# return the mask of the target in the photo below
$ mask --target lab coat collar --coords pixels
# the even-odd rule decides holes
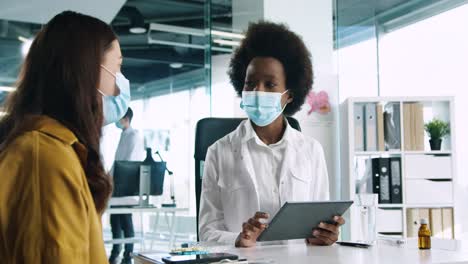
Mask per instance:
[[[255,132],[249,120],[244,120],[239,126],[229,137],[235,153],[238,153],[237,159],[243,162],[239,163],[244,165],[252,182],[255,189],[257,200],[257,209],[259,210],[260,206],[259,201],[258,186],[254,172],[252,159],[247,147],[247,143],[254,135],[256,136]],[[283,136],[288,142],[284,157],[285,161],[282,167],[280,177],[280,183],[284,180],[288,173],[290,173],[299,178],[305,177],[296,172],[298,160],[300,153],[305,145],[305,140],[301,132],[294,129],[287,122],[287,127]],[[280,199],[282,205],[285,201],[284,198],[280,193]],[[281,183],[280,184],[280,190],[281,188]]]
[[[240,124],[236,130],[228,136],[230,143],[234,146],[236,150],[241,150],[240,148],[247,145],[245,144],[256,135],[250,122],[250,120],[243,120]],[[283,136],[283,139],[292,144],[288,144],[292,148],[296,149],[301,147],[305,142],[302,133],[291,127],[289,123],[287,124],[286,130]]]
[[[254,139],[258,142],[261,142],[260,138],[259,138],[254,129],[250,120],[248,120],[243,123],[242,122],[240,128],[243,124],[243,126],[245,130],[241,138],[241,142],[244,143],[248,142],[249,140]],[[291,139],[291,130],[293,129],[290,125],[286,118],[283,119],[286,123],[286,127],[283,136],[280,141],[274,144],[275,145],[290,141]]]

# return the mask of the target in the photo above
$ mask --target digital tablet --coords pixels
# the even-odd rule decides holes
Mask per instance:
[[[313,229],[318,227],[321,222],[334,223],[333,217],[343,215],[352,204],[352,201],[322,201],[320,202],[286,202],[272,220],[269,225],[258,238],[257,241],[271,241],[280,240],[303,239],[313,237],[312,233]]]

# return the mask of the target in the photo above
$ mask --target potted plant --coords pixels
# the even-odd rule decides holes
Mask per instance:
[[[433,119],[433,120],[425,124],[425,130],[430,138],[429,142],[430,142],[431,151],[432,150],[440,150],[441,146],[442,138],[450,134],[450,128],[449,123],[436,118]]]

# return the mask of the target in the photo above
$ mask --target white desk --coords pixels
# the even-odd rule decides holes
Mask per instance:
[[[449,245],[442,246],[438,249],[434,248],[430,250],[419,250],[417,249],[415,240],[409,240],[406,245],[399,246],[388,244],[380,240],[377,245],[367,249],[339,246],[340,245],[326,246],[308,246],[304,243],[284,245],[261,246],[245,249],[238,249],[230,247],[219,248],[217,252],[226,252],[238,255],[242,258],[247,258],[249,263],[262,264],[309,264],[313,263],[328,264],[337,264],[341,263],[352,264],[364,263],[375,264],[393,264],[440,263],[468,263],[468,251],[460,246],[460,242],[451,241],[447,241]],[[150,262],[139,256],[134,256],[135,264],[139,264],[160,263],[158,262]],[[141,254],[143,255],[152,256],[152,254]]]
[[[164,207],[120,207],[116,208],[109,208],[105,210],[105,213],[110,214],[122,214],[141,213],[169,213],[184,212],[188,212],[188,208],[165,207]]]
[[[156,215],[156,226],[154,232],[156,232],[159,225],[159,220],[161,212],[163,214],[170,231],[170,242],[169,247],[173,248],[175,237],[176,217],[176,213],[181,212],[188,212],[188,208],[164,207],[119,207],[115,208],[108,208],[105,212],[105,214],[132,214],[137,213],[141,214],[140,221],[141,231],[139,237],[106,240],[103,242],[113,244],[120,243],[118,244],[127,243],[141,243],[144,250],[145,246],[144,242],[145,238],[145,231],[142,217],[143,213],[150,213]],[[152,249],[152,242],[150,247]]]

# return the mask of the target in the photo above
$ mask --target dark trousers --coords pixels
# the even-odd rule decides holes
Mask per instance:
[[[110,221],[112,232],[113,239],[118,239],[122,238],[122,233],[125,238],[134,237],[134,229],[132,219],[132,214],[111,214],[110,217]],[[124,258],[130,258],[130,255],[133,251],[133,243],[128,243],[130,244],[125,244]],[[121,244],[114,244],[111,252],[111,256],[118,256],[121,250]]]

